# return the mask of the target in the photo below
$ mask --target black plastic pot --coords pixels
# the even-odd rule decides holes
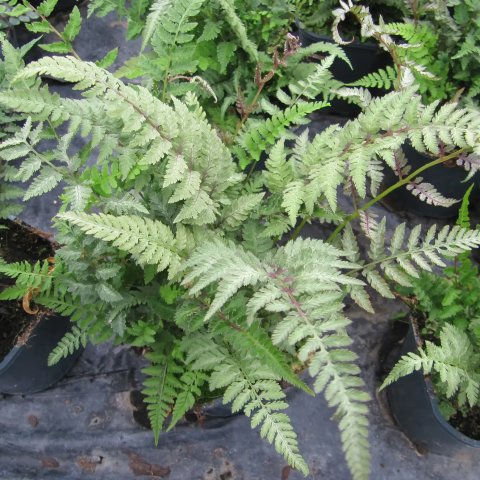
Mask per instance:
[[[18,342],[4,357],[0,357],[0,392],[8,394],[28,394],[47,389],[63,377],[71,368],[83,350],[81,349],[49,368],[48,364],[48,356],[71,327],[70,319],[56,314],[43,312],[31,317],[31,332],[26,331],[22,334],[23,340]],[[8,261],[21,261],[26,260],[31,262],[52,256],[56,245],[50,240],[50,235],[38,229],[29,226],[20,221],[8,220],[2,220],[0,225],[7,228],[1,232],[7,232],[2,237],[3,247],[22,245],[17,252],[9,254]],[[23,245],[22,238],[27,239]],[[11,310],[17,312],[16,307]]]
[[[355,41],[350,44],[342,46],[352,65],[353,70],[341,59],[335,59],[332,65],[331,70],[334,78],[344,83],[351,83],[356,81],[368,74],[392,64],[391,58],[389,54],[379,48],[376,44],[370,43],[362,43]],[[321,111],[349,117],[355,116],[361,111],[359,107],[344,100],[335,99],[331,102],[331,107]],[[321,42],[335,43],[331,37],[323,35],[319,35],[299,28],[297,23],[297,29],[296,34],[304,48],[314,43]],[[385,90],[370,89],[373,95],[385,93]]]
[[[4,358],[0,363],[0,392],[8,394],[28,394],[38,392],[46,389],[64,377],[72,367],[81,353],[82,349],[77,350],[74,354],[70,355],[51,367],[47,365],[48,356],[65,334],[70,330],[71,324],[68,318],[56,315],[50,315],[41,319],[32,332],[25,345],[14,347]]]
[[[467,175],[467,173],[463,168],[456,166],[437,165],[422,172],[420,176],[422,177],[424,182],[430,183],[445,197],[461,200],[470,186],[474,181],[475,185],[470,198],[472,203],[479,192],[479,188],[480,174],[478,173],[468,182],[463,182]],[[457,217],[461,203],[460,202],[449,207],[445,207],[430,205],[416,197],[409,191],[405,187],[401,187],[390,194],[384,199],[384,203],[395,210],[400,210],[431,218],[445,219]],[[419,153],[408,144],[405,144],[402,148],[413,171],[424,165],[433,159]],[[382,191],[395,183],[399,180],[390,169],[385,169],[385,178],[382,185]]]
[[[438,407],[438,402],[429,379],[424,377],[422,373],[417,371],[395,382],[387,388],[387,396],[392,413],[397,423],[404,432],[420,450],[450,456],[462,451],[474,450],[478,451],[480,447],[480,441],[469,438],[458,431],[443,418]],[[417,350],[418,341],[415,337],[414,331],[411,324],[399,356]]]

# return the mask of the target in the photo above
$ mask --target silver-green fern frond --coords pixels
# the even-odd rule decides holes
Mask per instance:
[[[255,286],[255,292],[246,305],[250,321],[254,321],[260,310],[282,312],[283,318],[273,330],[272,339],[277,346],[287,345],[298,348],[299,359],[309,364],[310,374],[315,377],[314,389],[316,393],[324,392],[329,404],[335,408],[339,417],[343,443],[348,463],[356,479],[366,478],[368,474],[369,458],[367,435],[367,409],[364,404],[368,399],[368,395],[362,391],[363,381],[358,377],[359,369],[354,363],[356,356],[346,348],[351,342],[344,328],[350,323],[342,314],[342,286],[359,285],[364,283],[342,273],[342,269],[356,265],[342,258],[343,253],[333,247],[318,240],[299,239],[279,249],[276,254],[262,261],[242,251],[236,246],[218,242],[202,245],[189,260],[187,267],[191,272],[185,277],[185,283],[192,283],[190,294],[194,294],[212,283],[217,284],[217,292],[206,318],[210,318],[230,298],[244,286]]]
[[[168,268],[171,276],[178,272],[181,259],[181,253],[176,238],[169,227],[156,220],[132,216],[116,216],[104,214],[89,214],[69,212],[58,215],[58,218],[77,226],[86,233],[109,243],[118,248],[131,254],[140,265],[156,265],[159,272]]]
[[[357,269],[370,285],[374,289],[387,298],[392,298],[393,295],[384,277],[405,286],[411,286],[410,277],[418,278],[421,270],[431,271],[433,266],[445,267],[442,256],[454,256],[477,247],[480,243],[480,232],[476,230],[471,230],[457,226],[452,227],[446,226],[437,232],[437,226],[430,227],[422,239],[422,225],[415,226],[407,237],[406,234],[406,226],[404,222],[395,228],[389,247],[385,246],[386,221],[384,217],[378,224],[372,216],[369,217],[368,237],[370,241],[370,247],[368,254],[370,261]],[[359,253],[359,246],[350,228],[347,228],[344,233],[344,246],[348,246],[351,251]]]
[[[445,386],[444,390],[448,398],[457,396],[460,406],[466,403],[472,408],[479,403],[480,376],[478,372],[479,362],[474,353],[473,346],[467,334],[451,324],[446,323],[440,333],[440,346],[429,341],[425,341],[425,348],[419,348],[417,353],[411,352],[403,356],[394,367],[385,380],[381,387],[382,389],[401,378],[415,371],[422,370],[425,375],[435,373],[439,374],[440,380]]]
[[[285,401],[285,395],[278,382],[279,378],[267,367],[257,359],[248,355],[244,356],[237,355],[226,347],[215,343],[209,335],[197,333],[186,339],[183,347],[188,353],[187,360],[193,369],[211,372],[209,382],[211,390],[220,389],[225,389],[223,396],[223,403],[232,403],[232,412],[242,411],[251,419],[252,428],[260,427],[260,435],[274,445],[277,452],[284,456],[289,465],[308,475],[308,466],[300,454],[297,441],[297,436],[292,427],[288,417],[283,411],[289,406]]]

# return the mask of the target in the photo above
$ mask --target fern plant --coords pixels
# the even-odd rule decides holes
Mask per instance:
[[[455,265],[445,268],[443,276],[424,274],[413,284],[413,288],[404,292],[415,298],[414,313],[422,320],[421,336],[431,339],[426,341],[424,347],[402,357],[387,377],[382,388],[404,376],[418,370],[423,371],[425,375],[430,375],[439,400],[440,410],[447,419],[459,414],[467,418],[471,409],[480,403],[479,393],[480,383],[478,357],[480,333],[479,326],[479,305],[477,293],[480,286],[477,268],[467,256],[463,255],[455,261]]]
[[[472,261],[468,252],[455,256],[453,265],[445,266],[441,275],[424,273],[406,289],[402,289],[401,293],[412,310],[414,322],[422,339],[426,337],[425,345],[418,348],[418,352],[411,352],[401,357],[380,388],[384,388],[402,377],[419,370],[430,376],[439,401],[440,411],[447,420],[457,416],[468,418],[472,408],[476,407],[480,402],[480,381],[478,357],[480,334],[480,305],[477,294],[480,284],[478,268]],[[472,184],[463,199],[457,223],[461,227],[468,227],[470,223],[468,209]]]
[[[136,78],[147,77],[161,100],[168,103],[172,97],[182,98],[187,92],[194,91],[209,119],[222,130],[225,140],[234,142],[248,118],[260,114],[260,120],[273,112],[264,105],[268,98],[273,98],[277,90],[311,75],[316,66],[308,61],[307,56],[326,51],[347,58],[331,46],[322,44],[316,51],[303,49],[289,32],[295,13],[295,2],[291,0],[276,0],[272,2],[261,0],[249,0],[248,4],[232,0],[197,0],[193,2],[182,0],[161,0],[153,2],[133,2],[130,8],[125,8],[124,2],[96,0],[90,3],[90,14],[104,15],[115,8],[120,16],[129,18],[129,24],[139,26],[126,34],[132,37],[141,34],[143,38],[141,51],[139,55],[128,60],[116,73],[119,77]],[[139,20],[137,7],[144,11]]]
[[[466,101],[478,105],[478,42],[480,35],[476,20],[480,12],[478,3],[470,0],[465,2],[447,1],[433,1],[404,2],[400,0],[394,0],[388,4],[394,7],[397,13],[390,22],[380,21],[371,10],[375,10],[375,5],[361,5],[349,0],[334,11],[332,25],[334,38],[338,41],[342,41],[337,29],[340,22],[344,25],[347,11],[352,13],[361,24],[361,37],[377,39],[381,47],[390,52],[397,67],[397,78],[405,74],[397,65],[408,66],[415,77],[423,97],[428,101],[451,99],[462,94]],[[395,85],[393,71],[380,71],[356,82],[354,86],[386,88]],[[392,37],[402,40],[394,43]]]
[[[242,117],[234,142],[214,128],[194,91],[167,98],[148,74],[143,85],[126,83],[101,66],[69,56],[46,57],[27,66],[19,65],[0,94],[0,107],[23,120],[22,127],[0,142],[0,157],[26,185],[26,198],[40,195],[64,181],[60,212],[55,219],[60,247],[43,283],[33,282],[37,267],[2,265],[2,270],[15,272],[17,294],[20,298],[28,288],[36,305],[71,316],[75,328],[50,355],[53,363],[87,340],[97,343],[108,340],[143,347],[151,366],[146,368],[145,395],[156,442],[162,429],[172,428],[207,388],[222,395],[223,401],[250,417],[252,424],[294,468],[308,474],[308,462],[302,457],[280,382],[285,381],[309,394],[323,394],[336,413],[347,462],[355,480],[369,478],[368,397],[351,344],[344,308],[348,296],[369,312],[373,309],[371,290],[390,298],[394,283],[408,285],[422,272],[442,263],[443,256],[470,250],[480,244],[480,232],[463,227],[422,230],[420,226],[399,225],[390,243],[386,242],[386,219],[375,219],[367,209],[389,193],[379,191],[384,168],[406,172],[389,191],[409,185],[431,166],[457,158],[470,172],[480,147],[480,115],[452,104],[424,106],[414,85],[369,101],[361,115],[343,126],[334,125],[310,140],[306,131],[289,147],[289,125],[308,122],[307,115],[335,95],[337,86],[328,70],[334,57],[344,55],[339,46],[313,46],[327,55],[321,64],[311,66],[310,74],[277,90],[278,104],[261,103],[271,118]],[[399,159],[399,148],[408,138],[415,148],[436,158],[412,173]],[[45,76],[71,82],[84,96],[74,100],[49,91],[40,78]],[[304,224],[315,220],[330,224],[330,238],[312,239],[299,237]],[[244,173],[244,165],[257,161],[262,150],[267,153],[266,170]],[[338,196],[342,190],[352,198],[353,211],[341,208]],[[164,25],[156,25],[150,41],[163,40]],[[84,147],[75,152],[71,142],[76,136],[85,139]],[[294,372],[303,369],[312,377],[312,387]],[[186,41],[192,30],[190,20],[179,34]],[[369,246],[367,253],[361,250],[358,236],[364,236]]]

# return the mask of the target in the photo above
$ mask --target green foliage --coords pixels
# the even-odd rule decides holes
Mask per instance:
[[[47,17],[51,15],[56,6],[58,2],[58,0],[43,0],[38,7],[37,10],[40,14],[45,16]]]
[[[254,50],[249,42],[256,30],[273,34],[284,24],[281,16],[272,24],[267,2],[259,1],[259,9],[247,9],[232,1],[132,1],[93,1],[90,10],[103,14],[118,6],[119,15],[129,15],[129,35],[144,34],[143,52],[114,75],[102,68],[116,59],[114,51],[97,64],[69,56],[46,57],[25,67],[13,53],[4,66],[5,81],[0,92],[0,108],[17,124],[0,139],[0,156],[7,180],[25,183],[25,199],[57,187],[62,189],[60,212],[56,219],[58,248],[53,271],[48,266],[2,265],[17,281],[16,296],[33,286],[34,302],[71,318],[76,328],[52,353],[55,360],[85,342],[113,341],[144,348],[148,361],[144,391],[156,443],[162,429],[172,429],[208,390],[250,417],[252,424],[294,468],[308,472],[287,413],[287,398],[280,385],[284,381],[311,394],[323,394],[338,420],[347,461],[355,480],[366,480],[369,472],[367,397],[352,348],[344,308],[348,295],[367,311],[373,311],[369,288],[391,298],[393,284],[411,285],[423,272],[445,264],[442,257],[462,253],[480,244],[480,234],[463,226],[429,229],[422,239],[421,226],[398,225],[389,244],[386,240],[386,222],[362,212],[357,236],[349,223],[356,217],[343,209],[337,197],[341,190],[364,212],[360,201],[370,193],[377,199],[385,167],[402,176],[410,167],[400,147],[408,140],[416,151],[439,157],[447,154],[470,173],[478,168],[480,117],[477,111],[450,104],[424,105],[408,74],[396,79],[390,70],[367,82],[399,81],[401,89],[373,100],[366,89],[344,86],[333,78],[329,69],[336,58],[349,63],[340,46],[319,43],[301,50],[293,38],[279,34],[273,47],[284,44],[285,50],[264,54],[267,40],[259,41]],[[309,115],[337,95],[348,96],[365,106],[363,114],[341,126],[333,125],[309,140],[308,130],[294,139],[290,128],[308,123]],[[329,241],[297,237],[304,224],[315,221],[331,224],[336,229]],[[42,75],[70,82],[82,95],[68,99],[41,86]],[[449,203],[416,175],[408,185],[422,200]],[[243,167],[260,159],[266,154],[266,171],[243,173]],[[294,372],[304,368],[313,377],[311,390]],[[124,72],[142,76],[142,83],[127,83],[119,79]],[[78,15],[73,12],[66,35],[73,36],[78,29]],[[304,61],[319,53],[323,57],[319,64]],[[360,235],[366,235],[367,251],[360,249]],[[278,103],[265,100],[268,92],[275,92]],[[78,136],[86,140],[81,150],[75,147]],[[254,65],[257,54],[264,67]]]
[[[63,32],[61,32],[52,26],[48,18],[53,13],[59,0],[45,0],[36,6],[29,3],[18,0],[4,0],[0,2],[0,28],[7,28],[11,26],[16,26],[23,22],[26,29],[35,34],[51,34],[57,37],[58,41],[38,45],[44,50],[48,52],[64,54],[74,53],[74,51],[72,43],[80,31],[82,19],[78,7],[74,6],[70,14]]]
[[[198,371],[192,371],[186,370],[180,378],[181,385],[174,405],[170,422],[167,431],[169,431],[174,428],[177,423],[184,417],[187,412],[193,408],[198,398],[200,398],[202,394],[201,388],[206,382],[208,377],[202,372]]]
[[[250,120],[245,126],[245,128],[239,136],[237,141],[240,148],[235,151],[240,160],[240,167],[244,168],[249,165],[252,161],[257,162],[260,158],[261,153],[265,151],[268,145],[273,145],[277,139],[283,136],[286,132],[288,127],[304,123],[306,116],[315,111],[326,106],[326,103],[318,102],[311,102],[292,106],[272,115],[271,118],[261,121]]]
[[[264,364],[253,356],[241,356],[237,353],[230,350],[228,345],[215,343],[208,334],[196,334],[186,339],[186,349],[189,353],[189,359],[193,369],[210,372],[209,384],[211,389],[225,389],[223,396],[224,403],[232,403],[232,412],[242,411],[251,419],[252,428],[260,427],[260,435],[274,445],[277,451],[282,454],[289,464],[296,468],[307,476],[309,467],[299,453],[297,437],[286,414],[282,412],[288,405],[285,401],[285,394],[278,383],[278,377]]]
[[[87,343],[87,336],[86,332],[79,329],[78,327],[74,325],[71,331],[66,333],[59,343],[49,355],[48,360],[48,365],[50,366],[54,365],[59,362],[63,358],[65,358],[72,354],[76,350],[78,350],[81,346],[85,347]]]
[[[0,294],[0,300],[7,300],[21,298],[30,291],[34,291],[43,294],[48,293],[52,286],[53,275],[59,274],[58,270],[61,270],[61,266],[56,266],[54,271],[47,260],[42,262],[38,261],[33,265],[27,262],[6,263],[0,257],[0,274],[15,280],[15,286],[4,289]]]
[[[17,173],[16,169],[0,156],[0,181],[1,185],[0,194],[0,219],[6,218],[19,214],[22,210],[22,205],[17,201],[24,195],[24,189],[19,186],[12,183]],[[0,41],[3,58],[0,61],[0,89],[5,90],[9,85],[16,71],[24,66],[23,57],[32,44],[27,45],[23,48],[19,49],[14,48],[5,38],[0,37]],[[15,135],[22,137],[23,131],[19,126],[17,122],[18,118],[14,115],[0,108],[0,125],[1,125],[0,138],[1,144],[6,137],[11,137]],[[15,146],[15,140],[11,146]]]
[[[348,85],[369,88],[382,88],[388,90],[390,90],[394,84],[397,77],[394,68],[390,66],[386,66],[385,70],[381,69],[376,72],[370,73],[364,77]]]
[[[480,381],[478,353],[478,344],[474,344],[466,333],[453,325],[446,323],[439,334],[439,346],[427,340],[424,348],[419,348],[417,353],[410,353],[402,357],[392,370],[384,382],[382,389],[400,378],[418,370],[423,370],[424,374],[434,373],[438,375],[442,393],[449,399],[455,396],[459,409],[464,406],[475,407],[479,402]]]
[[[289,27],[294,16],[293,2],[289,0],[249,0],[248,5],[237,0],[195,1],[175,0],[143,1],[127,7],[123,1],[96,0],[89,3],[89,11],[104,14],[116,9],[120,17],[128,17],[129,23],[128,35],[133,36],[143,33],[142,52],[118,70],[117,75],[131,78],[147,75],[153,82],[152,89],[157,92],[162,100],[167,102],[174,96],[180,98],[193,89],[210,119],[232,134],[237,132],[237,124],[244,109],[251,109],[251,113],[258,113],[259,100],[266,99],[268,93],[288,83],[293,76],[301,78],[305,69],[313,68],[304,61],[300,68],[287,68],[286,56],[289,66],[296,67],[300,60],[287,47]],[[258,77],[268,78],[264,86],[260,87]],[[281,62],[275,51],[284,50]],[[139,26],[134,34],[130,26],[134,23]],[[253,36],[258,42],[252,41]]]
[[[425,342],[425,347],[402,357],[385,380],[383,388],[402,377],[416,370],[421,370],[426,374],[430,374],[439,400],[440,409],[447,419],[458,411],[468,417],[469,409],[479,404],[478,352],[480,348],[480,333],[479,326],[480,304],[477,293],[480,286],[480,279],[478,275],[478,267],[472,263],[468,254],[458,250],[450,253],[456,254],[453,266],[444,266],[443,275],[431,273],[423,273],[411,283],[410,288],[402,290],[403,295],[407,294],[416,300],[412,305],[415,317],[420,318],[422,323],[420,331],[421,335],[434,340]],[[473,185],[471,185],[464,197],[455,229],[469,228],[468,201]]]
[[[469,201],[471,193],[475,185],[476,184],[472,183],[465,193],[462,201],[457,220],[457,225],[463,228],[470,228],[471,224],[470,222],[469,207],[470,203]]]
[[[155,0],[152,4],[148,15],[146,19],[143,35],[142,50],[148,45],[158,26],[162,20],[162,17],[164,13],[168,8],[172,2],[169,0]]]
[[[170,412],[170,405],[173,404],[178,395],[178,391],[184,386],[178,378],[182,372],[182,368],[177,364],[171,353],[169,354],[165,353],[157,346],[145,355],[150,362],[150,366],[143,368],[142,372],[147,375],[144,385],[143,393],[145,396],[144,401],[147,405],[147,409],[155,440],[155,445],[158,444],[160,432],[167,417]]]
[[[32,22],[38,19],[38,14],[26,6],[16,0],[2,0],[0,3],[0,29],[7,29],[21,24],[22,23],[29,26],[29,22]]]
[[[257,61],[259,55],[255,44],[248,38],[245,26],[235,11],[235,6],[233,0],[216,0],[223,10],[226,20],[231,28],[235,33],[242,47],[248,54],[252,60]]]
[[[367,6],[355,4],[350,0],[343,4],[333,12],[334,21],[332,23],[334,38],[341,43],[344,43],[338,32],[337,28],[340,23],[346,23],[347,12],[353,13],[360,24],[362,37],[372,37],[379,42],[384,49],[390,52],[401,78],[395,79],[394,74],[382,77],[373,75],[354,83],[359,86],[383,86],[392,83],[398,86],[407,79],[406,70],[413,74],[424,99],[429,102],[436,100],[451,99],[462,93],[468,101],[478,105],[479,83],[477,79],[480,66],[478,43],[480,36],[480,30],[477,20],[479,12],[477,2],[470,0],[463,2],[428,1],[410,2],[397,1],[389,2],[396,10],[392,22],[384,21],[389,8],[369,1]],[[380,21],[379,13],[384,17]]]

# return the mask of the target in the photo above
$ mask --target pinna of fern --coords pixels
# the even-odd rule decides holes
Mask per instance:
[[[404,224],[396,228],[390,245],[385,242],[386,219],[363,218],[362,227],[370,247],[366,254],[360,250],[351,222],[381,197],[380,193],[351,215],[339,208],[337,194],[344,187],[361,200],[369,182],[378,188],[382,168],[396,168],[395,154],[407,137],[415,148],[440,156],[436,162],[446,161],[438,147],[439,138],[457,148],[453,156],[478,150],[478,115],[453,105],[424,107],[412,87],[372,101],[363,114],[343,127],[334,126],[310,140],[303,134],[291,150],[273,129],[267,143],[272,146],[265,172],[242,173],[235,148],[224,145],[193,94],[166,104],[144,87],[126,84],[95,64],[68,57],[45,58],[20,70],[8,90],[0,93],[0,106],[28,118],[22,131],[0,144],[0,155],[7,163],[19,159],[22,178],[33,180],[27,193],[40,195],[60,178],[67,183],[61,212],[57,218],[61,248],[56,255],[58,266],[47,288],[41,290],[35,301],[52,309],[69,313],[78,328],[52,353],[52,362],[85,340],[101,341],[112,337],[117,341],[146,347],[151,364],[146,373],[145,393],[156,441],[171,409],[174,425],[205,388],[223,391],[223,400],[251,417],[251,423],[294,466],[306,474],[309,467],[301,455],[296,434],[285,411],[287,404],[279,383],[283,379],[311,394],[312,390],[291,372],[291,363],[299,361],[313,378],[313,392],[323,393],[338,417],[346,459],[355,479],[367,479],[369,471],[367,396],[347,330],[350,321],[343,313],[347,295],[368,311],[373,308],[369,288],[390,298],[392,281],[407,284],[421,271],[442,264],[441,256],[468,250],[480,244],[480,232],[459,227],[427,230],[423,235],[419,225],[408,232]],[[338,226],[331,240],[297,238],[291,229],[318,218]],[[42,74],[69,81],[85,93],[77,101],[52,94],[35,80]],[[53,129],[63,126],[67,132],[54,148],[44,152],[37,145],[51,134],[46,125]],[[89,140],[82,152],[72,152],[69,144],[76,134]],[[254,159],[257,150],[247,141],[241,147]],[[94,152],[99,154],[97,165],[85,162]],[[28,270],[24,282],[17,282],[18,288],[29,288]],[[396,184],[396,188],[408,183],[408,176]],[[297,86],[289,89],[295,102]]]

